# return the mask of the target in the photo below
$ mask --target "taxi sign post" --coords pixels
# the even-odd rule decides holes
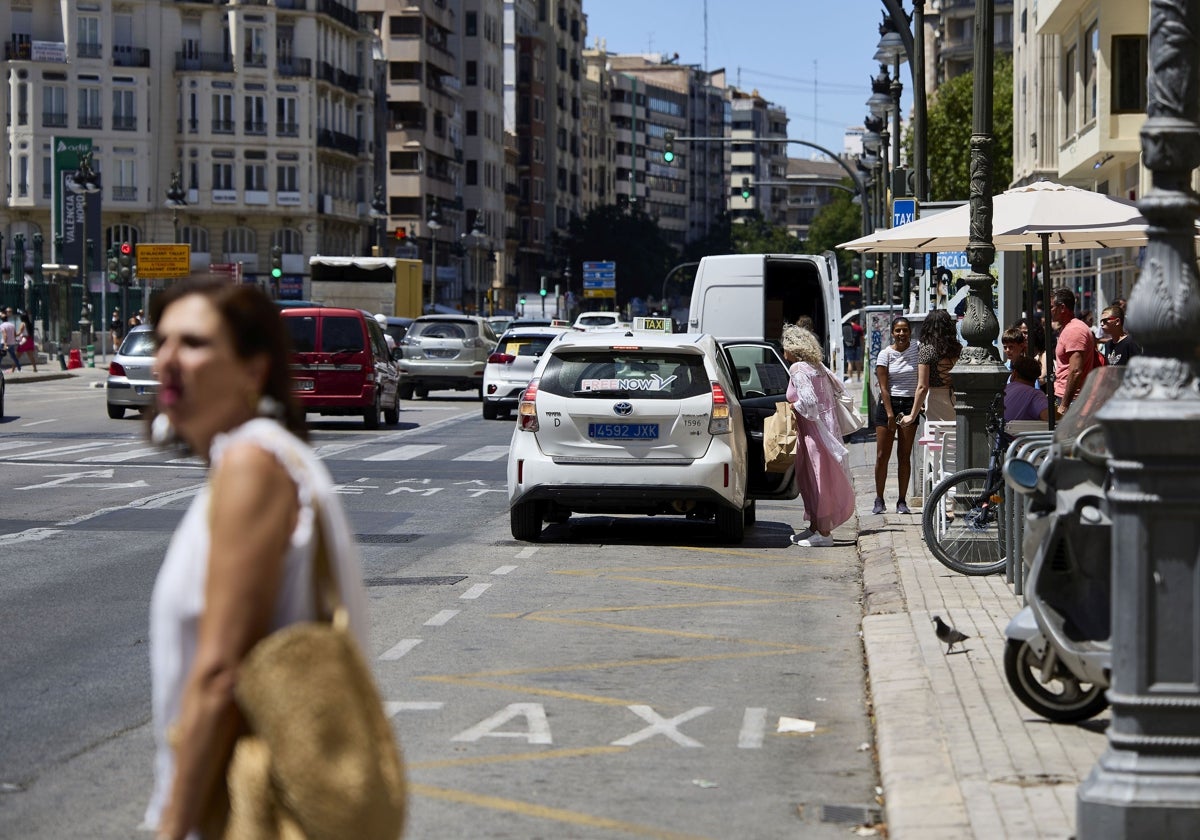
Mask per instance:
[[[633,319],[633,329],[636,331],[651,331],[669,333],[673,333],[673,320],[668,317],[646,317],[638,316]]]

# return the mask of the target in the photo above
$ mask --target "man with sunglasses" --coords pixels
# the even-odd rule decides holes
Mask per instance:
[[[1107,339],[1105,354],[1108,365],[1126,365],[1131,358],[1140,354],[1142,349],[1124,329],[1124,307],[1119,303],[1114,303],[1103,310],[1100,321],[1100,325]]]
[[[1096,338],[1085,322],[1075,316],[1075,293],[1066,287],[1059,287],[1052,292],[1050,316],[1059,328],[1055,345],[1054,395],[1057,405],[1056,417],[1062,417],[1078,394],[1086,377],[1097,363]]]

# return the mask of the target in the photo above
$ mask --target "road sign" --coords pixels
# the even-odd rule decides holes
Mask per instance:
[[[615,298],[616,272],[616,261],[584,261],[582,265],[582,274],[583,294],[584,298]]]
[[[149,244],[137,243],[136,249],[137,276],[144,279],[159,279],[184,278],[190,276],[190,244]]]
[[[892,227],[896,227],[917,220],[917,200],[914,198],[898,198],[893,200],[893,218]]]

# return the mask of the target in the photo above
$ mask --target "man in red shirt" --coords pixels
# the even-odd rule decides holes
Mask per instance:
[[[1057,405],[1057,416],[1062,417],[1078,394],[1086,377],[1096,364],[1096,337],[1083,321],[1075,317],[1076,294],[1069,289],[1059,287],[1052,292],[1050,315],[1058,328],[1055,350],[1055,374],[1054,393]]]

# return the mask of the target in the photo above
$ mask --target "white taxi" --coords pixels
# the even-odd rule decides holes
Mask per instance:
[[[741,542],[746,525],[755,521],[755,498],[792,499],[798,494],[792,471],[771,475],[763,469],[762,422],[785,396],[789,374],[777,351],[767,342],[743,341],[722,345],[709,335],[630,330],[564,333],[547,348],[520,400],[508,458],[507,479],[511,531],[516,540],[539,540],[544,522],[565,523],[573,513],[671,515],[713,520],[725,541]],[[635,319],[667,328],[668,319]]]
[[[551,342],[561,334],[570,330],[570,326],[542,326],[526,327],[514,326],[505,332],[488,358],[484,369],[482,415],[483,419],[494,419],[507,418],[511,410],[515,409],[520,397],[532,377],[537,363]]]

